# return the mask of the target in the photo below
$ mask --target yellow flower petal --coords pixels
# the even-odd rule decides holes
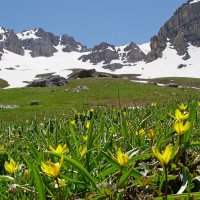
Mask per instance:
[[[156,157],[160,162],[162,165],[167,166],[171,158],[172,152],[172,147],[169,145],[168,145],[163,153],[161,154],[156,147],[152,147],[152,151]]]
[[[5,160],[4,167],[8,173],[13,174],[14,174],[14,172],[18,169],[19,165],[12,159],[10,161],[10,163],[9,163],[6,161]]]
[[[190,122],[187,121],[184,125],[182,121],[175,121],[174,125],[174,129],[179,136],[183,135],[183,134],[189,130],[190,126]]]
[[[63,155],[60,160],[61,161],[57,163],[53,163],[49,161],[49,163],[48,161],[46,165],[44,162],[41,162],[41,168],[44,173],[48,176],[54,178],[56,178],[58,175],[61,167],[63,163],[63,158],[64,160]]]
[[[116,154],[116,159],[120,166],[123,167],[127,164],[129,156],[127,155],[129,154],[125,154],[120,150],[122,149],[118,149],[117,153]]]

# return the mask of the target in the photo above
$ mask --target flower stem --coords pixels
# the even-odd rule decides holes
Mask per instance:
[[[56,182],[58,186],[59,198],[59,200],[62,200],[62,197],[61,188],[59,184],[58,178],[56,176]]]
[[[165,200],[167,200],[168,196],[167,198],[168,192],[168,177],[167,170],[167,166],[164,166],[165,178]]]

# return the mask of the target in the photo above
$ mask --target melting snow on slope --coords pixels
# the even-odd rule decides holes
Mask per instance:
[[[125,66],[122,68],[115,71],[111,71],[107,69],[102,68],[104,62],[98,63],[96,66],[89,62],[83,62],[77,59],[81,56],[88,53],[73,52],[67,53],[62,51],[62,46],[59,45],[57,46],[58,52],[54,53],[54,56],[50,57],[40,57],[32,58],[29,51],[26,51],[25,55],[23,56],[18,55],[6,50],[5,49],[0,64],[0,78],[1,78],[9,82],[9,88],[18,87],[23,87],[27,85],[26,81],[30,81],[34,79],[36,75],[40,74],[53,73],[61,76],[66,77],[71,73],[73,68],[90,69],[96,69],[96,71],[103,72],[118,74],[140,74],[142,75],[137,77],[147,79],[151,78],[168,77],[189,77],[200,78],[200,73],[198,60],[200,55],[200,49],[191,45],[188,48],[188,52],[191,58],[187,60],[183,60],[181,56],[178,56],[176,51],[170,46],[169,42],[166,49],[163,52],[163,57],[156,60],[150,63],[146,63],[143,61],[135,63],[130,66]],[[148,50],[148,44],[139,47],[144,51],[144,49]],[[116,60],[111,63],[119,63],[123,64],[123,61]],[[178,68],[180,64],[186,65],[186,67]],[[121,48],[122,53],[124,48]]]
[[[68,53],[60,51],[55,53],[53,57],[40,57],[32,58],[29,51],[26,51],[25,55],[23,56],[18,55],[4,49],[4,53],[2,59],[0,63],[0,78],[6,80],[9,84],[8,88],[19,87],[23,87],[28,84],[25,82],[35,79],[35,76],[39,74],[52,73],[65,77],[71,73],[73,68],[91,69],[94,68],[98,71],[109,72],[109,70],[102,69],[102,63],[94,66],[92,63],[87,62],[83,62],[77,59],[85,53],[74,52]]]
[[[120,69],[115,71],[116,74],[140,74],[142,75],[137,77],[147,79],[151,78],[168,77],[187,77],[200,78],[200,70],[196,70],[199,68],[198,59],[199,55],[200,55],[198,47],[191,46],[191,44],[188,48],[188,51],[191,57],[189,60],[183,60],[181,56],[178,56],[176,50],[173,49],[170,45],[170,43],[168,43],[166,48],[163,52],[163,57],[156,60],[150,63],[146,63],[142,61],[135,64],[137,65],[133,66],[124,66],[124,67]],[[177,67],[181,64],[185,65],[187,66],[180,69]]]
[[[189,3],[191,4],[195,3],[200,2],[200,0],[195,0]]]

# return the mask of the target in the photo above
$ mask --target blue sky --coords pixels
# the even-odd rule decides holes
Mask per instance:
[[[53,33],[57,35],[67,34],[73,36],[76,40],[89,47],[104,41],[116,45],[122,45],[132,41],[136,42],[138,45],[149,41],[150,37],[158,33],[160,27],[170,18],[177,8],[188,0],[1,0],[0,22],[0,26],[12,29],[16,32],[20,32],[24,30],[41,27],[45,30]]]

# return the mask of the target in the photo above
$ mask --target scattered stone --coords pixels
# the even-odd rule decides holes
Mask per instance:
[[[183,64],[181,64],[176,68],[180,69],[184,67],[187,67],[187,65]]]
[[[77,86],[73,91],[73,92],[77,92],[77,93],[81,92],[85,92],[89,90],[90,89],[86,86]]]
[[[39,105],[39,102],[35,100],[34,100],[29,104],[32,105]]]
[[[11,67],[7,68],[4,69],[11,70],[15,70],[15,68]]]
[[[11,109],[18,108],[18,106],[16,105],[0,105],[0,109]]]
[[[178,84],[174,83],[170,83],[169,82],[168,87],[171,87],[178,88]]]

